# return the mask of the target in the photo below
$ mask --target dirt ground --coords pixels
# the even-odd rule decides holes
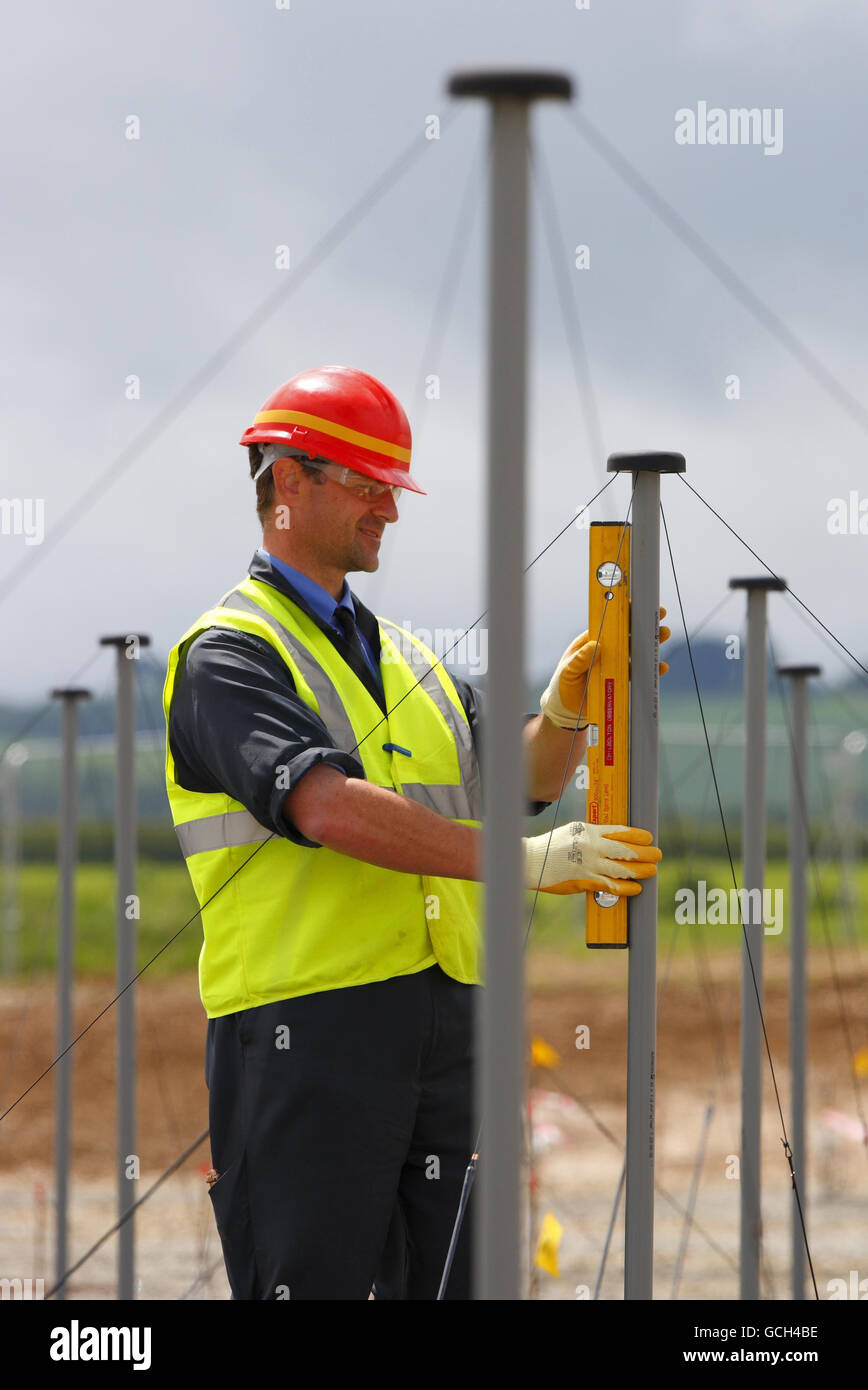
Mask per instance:
[[[626,1089],[627,953],[589,952],[576,959],[545,952],[529,961],[529,1034],[543,1039],[560,1057],[553,1067],[534,1067],[530,1076],[534,1155],[527,1219],[537,1227],[548,1212],[561,1226],[557,1275],[534,1268],[529,1278],[530,1296],[543,1299],[587,1297],[620,1298],[623,1273],[623,1203],[615,1222],[608,1259],[601,1271],[603,1249],[621,1169]],[[661,960],[658,1028],[655,1265],[655,1298],[737,1298],[739,1182],[734,1170],[739,1148],[739,982],[737,954]],[[855,955],[836,952],[842,995],[836,990],[826,955],[815,954],[809,1000],[808,1241],[820,1296],[827,1298],[829,1279],[868,1278],[868,1150],[861,1144],[852,1060],[842,1029],[841,1000],[850,1024],[852,1051],[868,1045],[868,977]],[[203,1072],[204,1019],[193,976],[138,986],[140,1194],[207,1126],[207,1095]],[[137,1217],[138,1293],[143,1298],[227,1298],[228,1292],[204,1178],[211,1159],[206,1141],[142,1208]],[[49,1074],[15,1106],[0,1125],[0,1277],[52,1278],[54,1084]],[[77,1259],[115,1220],[112,1181],[114,1134],[114,1011],[107,1012],[74,1047],[74,1159],[70,1252]],[[5,1109],[47,1067],[54,1053],[53,987],[44,981],[0,990],[0,1108]],[[766,1298],[789,1298],[791,1187],[768,1064],[764,1062],[763,1172],[763,1287]],[[785,962],[766,959],[765,1017],[786,1124],[790,1123]],[[117,1241],[113,1237],[70,1279],[70,1298],[112,1297]],[[112,982],[89,981],[77,989],[76,1029],[83,1029],[113,996]],[[698,1183],[691,1230],[683,1217],[694,1180]]]

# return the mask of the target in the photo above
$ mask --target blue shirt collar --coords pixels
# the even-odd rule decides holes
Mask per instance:
[[[309,606],[324,622],[337,626],[335,622],[335,611],[338,606],[346,607],[355,622],[356,618],[351,592],[346,577],[340,598],[336,601],[331,594],[320,585],[301,572],[278,559],[260,546],[256,552],[265,558],[294,587]]]

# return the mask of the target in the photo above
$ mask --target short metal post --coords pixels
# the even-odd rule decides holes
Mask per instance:
[[[72,1060],[73,1012],[72,1002],[74,966],[75,910],[75,881],[78,851],[77,741],[78,731],[78,701],[90,698],[90,691],[80,688],[63,688],[52,690],[52,698],[61,700],[62,739],[58,871],[59,921],[57,965],[57,1054],[60,1058],[55,1069],[55,1146],[56,1202],[55,1282],[61,1284],[56,1297],[65,1300],[67,1289],[62,1280],[68,1266],[68,1205],[71,1159],[71,1106]]]
[[[116,876],[116,987],[119,992],[133,979],[136,969],[136,924],[138,913],[134,906],[136,846],[135,765],[135,714],[134,665],[141,648],[150,646],[150,639],[142,634],[102,637],[101,645],[115,647],[117,656],[115,854]],[[117,1058],[116,1063],[118,1220],[125,1218],[136,1199],[136,1180],[128,1175],[131,1164],[136,1162],[136,1067],[135,986],[126,989],[117,1002]],[[128,1217],[118,1232],[118,1300],[134,1299],[134,1217]]]
[[[807,776],[808,678],[821,674],[821,668],[814,665],[791,665],[778,667],[778,675],[790,677],[791,753],[789,796],[789,911],[787,915],[790,929],[790,1010],[789,1033],[792,1092],[790,1142],[799,1200],[793,1192],[791,1241],[792,1251],[792,1299],[799,1302],[805,1298],[807,1207],[807,1173],[805,1133],[805,1105],[807,1048],[806,953],[807,945],[806,880],[809,844]]]
[[[742,913],[741,1086],[740,1239],[740,1299],[759,1300],[760,1292],[761,1196],[761,1116],[762,1034],[760,1010],[763,1000],[763,916],[762,907],[766,851],[766,594],[786,589],[785,581],[766,576],[730,579],[729,588],[747,590],[747,649],[745,675],[745,722],[746,732],[744,798],[742,825]],[[759,911],[750,910],[758,899]]]
[[[656,1067],[657,918],[658,900],[657,877],[644,881],[641,894],[628,900],[628,945],[629,949],[625,1241],[625,1300],[651,1299],[653,1295],[655,1092]],[[676,453],[612,454],[607,470],[633,473],[631,564],[630,825],[650,831],[656,842],[658,829],[659,725],[660,474],[686,471],[684,456]]]
[[[8,980],[16,973],[18,966],[18,944],[20,924],[20,913],[18,901],[18,868],[20,853],[20,769],[29,756],[25,744],[15,743],[7,748],[0,764],[0,797],[2,801],[2,855],[3,877],[2,914],[2,972]]]

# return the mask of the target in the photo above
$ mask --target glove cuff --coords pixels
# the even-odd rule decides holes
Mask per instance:
[[[540,701],[540,708],[543,715],[557,727],[574,731],[581,731],[589,728],[589,722],[577,723],[577,712],[568,710],[546,691]]]
[[[535,889],[538,884],[542,870],[542,866],[545,852],[544,847],[539,844],[540,837],[523,837],[522,841],[524,853],[524,888],[529,889]]]

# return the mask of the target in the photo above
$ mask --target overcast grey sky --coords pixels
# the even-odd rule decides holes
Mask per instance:
[[[593,0],[581,11],[572,0],[316,1],[115,3],[21,7],[7,18],[3,68],[5,375],[1,497],[45,499],[45,543],[0,534],[0,618],[5,656],[0,698],[41,695],[76,672],[104,632],[146,630],[163,654],[193,619],[241,577],[259,536],[240,434],[275,386],[304,368],[332,361],[358,366],[383,379],[404,401],[417,437],[412,470],[429,495],[402,499],[400,522],[385,535],[378,574],[349,576],[354,589],[375,611],[418,628],[464,628],[484,608],[485,182],[474,193],[475,214],[441,350],[424,360],[460,204],[485,143],[481,104],[450,102],[443,85],[454,68],[496,62],[558,67],[576,79],[580,109],[856,397],[868,404],[864,60],[868,12],[851,0]],[[829,500],[868,497],[865,432],[606,167],[559,105],[541,105],[534,114],[534,146],[554,185],[563,253],[582,323],[605,450],[676,448],[687,455],[688,478],[864,661],[868,650],[864,602],[868,535],[828,533]],[[541,225],[534,214],[528,558],[536,554],[606,479],[603,460],[590,451]],[[55,545],[66,513],[269,295],[294,276],[326,233],[415,138],[420,159],[266,323],[254,332]],[[728,578],[758,566],[675,478],[663,490],[689,624],[697,625],[725,592]],[[587,532],[571,529],[530,573],[527,666],[541,676],[585,624]],[[675,112],[700,104],[781,110],[782,146],[677,144]],[[780,656],[821,661],[830,679],[846,672],[780,599],[769,607]],[[595,516],[622,517],[630,489],[619,479]],[[717,632],[738,629],[743,596],[722,611]],[[441,376],[441,400],[423,402],[423,379]],[[440,141],[424,141],[426,117],[445,119]],[[590,246],[590,269],[574,269],[572,248]],[[674,613],[674,589],[663,561],[663,602]],[[290,246],[290,270],[275,268],[275,247]],[[124,398],[129,375],[141,378],[140,400]],[[727,375],[740,377],[741,399],[726,399]],[[108,655],[90,673],[97,686],[109,678]],[[23,564],[26,577],[10,593],[4,581]],[[140,139],[125,138],[128,117],[139,118]]]

